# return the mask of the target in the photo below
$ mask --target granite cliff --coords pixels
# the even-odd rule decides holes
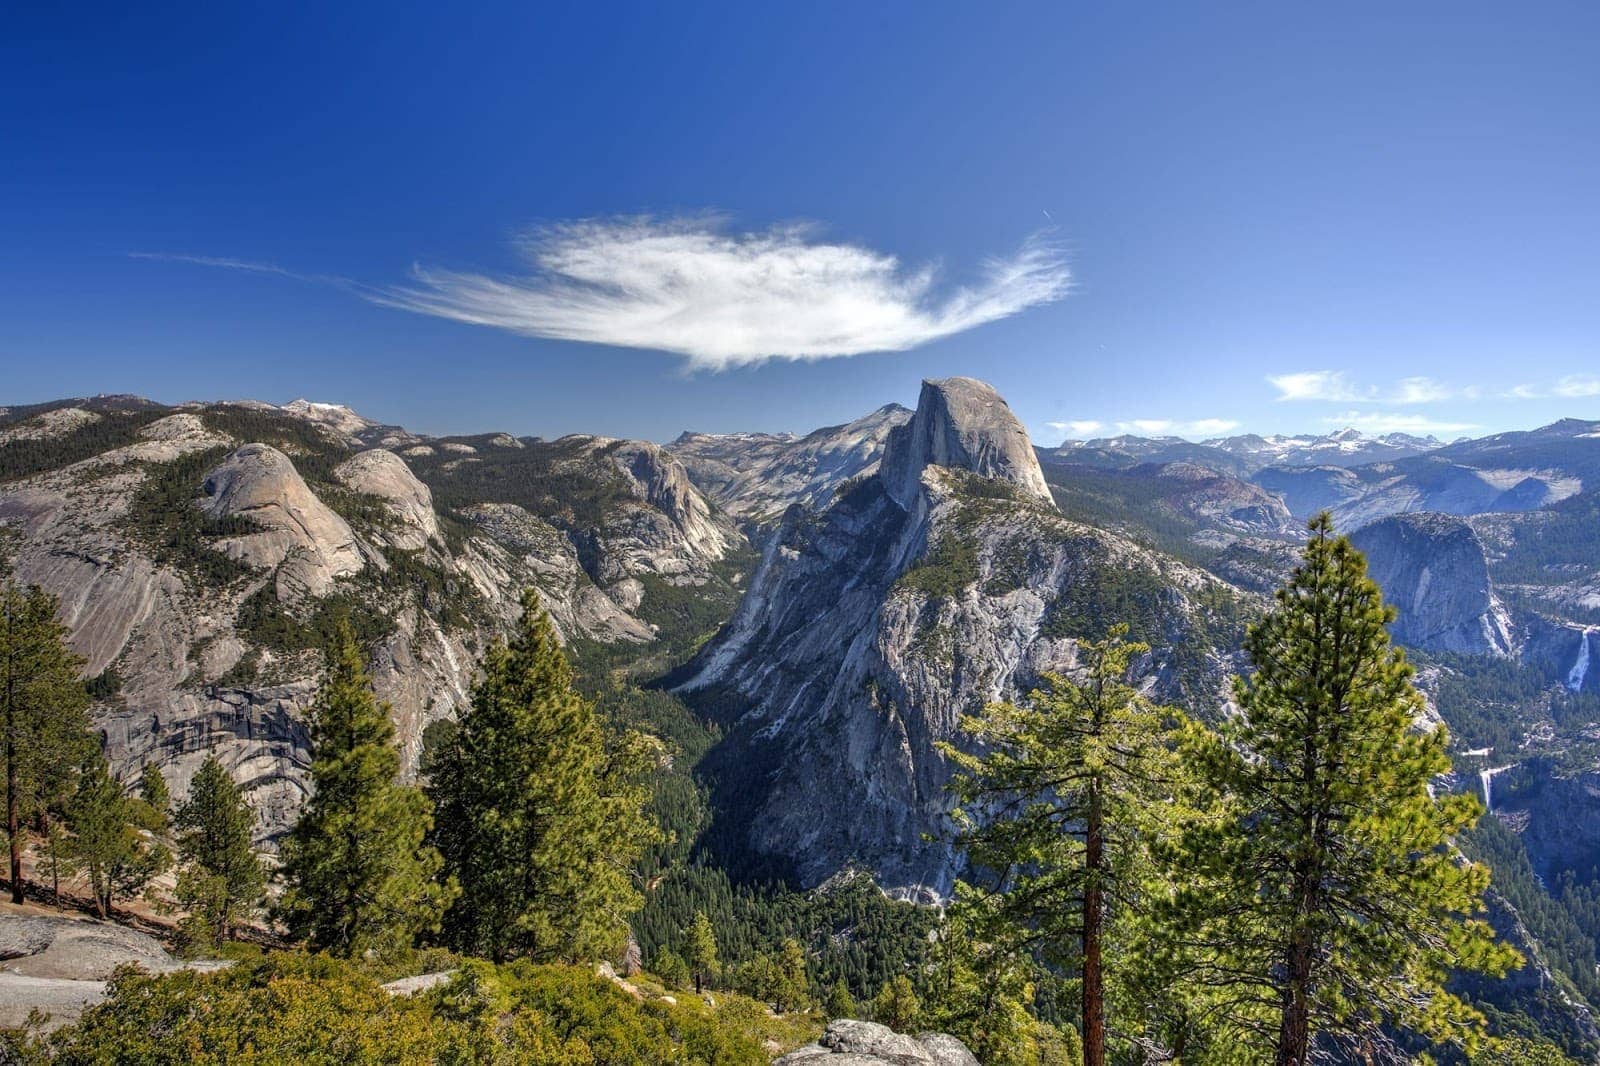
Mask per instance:
[[[1113,535],[1069,521],[1056,511],[1024,429],[989,386],[960,378],[926,382],[914,418],[890,432],[879,473],[850,482],[822,512],[792,506],[770,541],[736,616],[692,664],[679,688],[718,709],[731,730],[708,771],[737,810],[734,846],[786,867],[810,886],[852,866],[869,870],[883,887],[909,898],[938,899],[950,891],[961,862],[946,838],[948,764],[934,745],[959,738],[958,719],[991,701],[1025,692],[1041,671],[1071,669],[1078,639],[1105,623],[1112,601],[1133,585],[1150,594],[1139,633],[1156,645],[1141,673],[1165,692],[1187,691],[1215,703],[1224,664],[1192,639],[1204,600],[1227,599],[1221,582]]]

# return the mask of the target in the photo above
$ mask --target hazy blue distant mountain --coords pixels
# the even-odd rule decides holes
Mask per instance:
[[[1052,452],[1061,459],[1076,457],[1076,461],[1094,465],[1132,465],[1136,463],[1185,461],[1206,464],[1222,473],[1244,474],[1270,466],[1327,466],[1348,467],[1421,455],[1444,446],[1438,439],[1397,433],[1372,437],[1350,427],[1334,433],[1322,435],[1242,435],[1211,439],[1197,443],[1175,437],[1143,437],[1131,435],[1067,442]]]

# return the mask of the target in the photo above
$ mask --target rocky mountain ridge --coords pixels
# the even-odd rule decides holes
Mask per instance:
[[[683,463],[694,482],[725,511],[741,520],[759,523],[775,521],[789,505],[798,503],[809,508],[823,506],[844,482],[875,473],[891,430],[909,420],[912,412],[897,404],[889,404],[848,423],[819,429],[803,436],[750,433],[722,434],[683,433],[667,447]]]
[[[890,436],[878,475],[857,480],[819,513],[792,507],[769,542],[737,614],[690,666],[678,688],[722,710],[730,735],[711,757],[711,774],[748,809],[732,846],[786,864],[803,885],[817,885],[846,868],[868,869],[883,887],[907,898],[938,899],[948,894],[961,867],[947,834],[949,764],[934,745],[959,740],[958,719],[995,699],[1025,691],[1041,671],[1069,669],[1076,660],[1076,639],[1092,629],[1121,581],[1137,583],[1154,601],[1143,627],[1159,644],[1148,670],[1169,693],[1186,684],[1203,698],[1219,699],[1222,664],[1205,656],[1187,663],[1174,649],[1206,609],[1198,601],[1225,594],[1220,582],[1112,535],[1068,520],[1057,512],[1024,430],[991,388],[969,378],[925,382],[916,414]]]
[[[703,585],[743,537],[698,494],[676,461],[651,443],[587,439],[569,449],[584,478],[612,485],[603,501],[580,518],[489,499],[442,511],[429,487],[395,451],[364,446],[363,435],[376,434],[416,449],[421,439],[325,405],[187,405],[181,410],[118,402],[89,407],[51,406],[0,422],[0,523],[17,576],[58,596],[72,644],[110,695],[95,711],[114,770],[127,778],[153,760],[179,795],[206,754],[216,754],[246,786],[269,836],[288,826],[303,796],[308,753],[302,719],[322,666],[316,650],[333,616],[349,615],[371,648],[378,695],[392,703],[408,766],[416,763],[426,726],[463,706],[482,647],[515,619],[521,588],[535,586],[567,642],[647,645],[658,637],[648,583]],[[531,446],[516,441],[484,446],[521,454]],[[444,454],[474,459],[442,442]],[[447,492],[456,483],[434,468]]]

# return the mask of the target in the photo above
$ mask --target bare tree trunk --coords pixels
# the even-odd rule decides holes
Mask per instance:
[[[1103,909],[1102,870],[1104,862],[1103,817],[1099,781],[1097,777],[1090,781],[1085,843],[1086,882],[1084,898],[1083,929],[1082,1017],[1083,1027],[1084,1066],[1105,1066],[1105,1025],[1102,959]]]
[[[1305,1066],[1308,1060],[1310,1038],[1309,1021],[1309,993],[1312,947],[1309,933],[1298,929],[1290,941],[1287,963],[1287,978],[1283,994],[1283,1006],[1279,1038],[1275,1062],[1277,1066]]]
[[[7,830],[9,845],[11,895],[13,904],[22,904],[24,900],[21,841],[22,832],[16,744],[16,704],[14,686],[13,669],[7,664],[5,703],[5,761],[7,804]]]

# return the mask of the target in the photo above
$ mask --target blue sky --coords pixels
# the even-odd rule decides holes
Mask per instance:
[[[1462,435],[1600,414],[1600,11],[1594,4],[824,4],[278,5],[49,6],[7,13],[0,56],[0,404],[123,390],[167,400],[232,397],[333,400],[422,431],[596,432],[667,439],[681,430],[806,429],[914,397],[921,377],[968,373],[994,382],[1042,443],[1067,433],[1327,430],[1342,424]]]

